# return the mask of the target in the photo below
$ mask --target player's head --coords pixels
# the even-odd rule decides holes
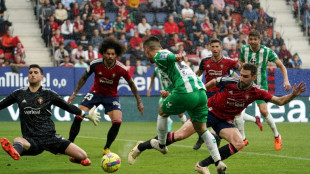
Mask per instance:
[[[257,68],[255,64],[245,63],[245,65],[244,63],[240,72],[240,87],[241,89],[245,89],[249,87],[256,78],[257,70]]]
[[[260,33],[256,30],[251,30],[249,34],[249,44],[250,44],[252,49],[255,49],[260,46],[260,40],[261,38]]]
[[[212,56],[216,58],[220,58],[222,53],[222,42],[218,39],[211,39],[209,43],[210,43],[210,47],[212,54]]]
[[[31,64],[29,67],[28,75],[28,79],[30,86],[35,86],[39,84],[40,84],[40,83],[43,79],[44,78],[43,74],[43,70],[39,65],[35,64]]]
[[[143,47],[145,51],[145,53],[149,61],[153,62],[153,59],[155,55],[158,50],[162,49],[160,42],[158,38],[154,36],[150,36],[150,37],[146,39],[143,43]]]
[[[116,57],[118,57],[122,55],[126,50],[126,49],[123,43],[122,43],[115,38],[113,37],[105,37],[99,48],[99,53],[102,54],[107,64],[113,64],[115,61]]]

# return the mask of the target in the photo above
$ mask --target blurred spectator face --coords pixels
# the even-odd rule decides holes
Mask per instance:
[[[62,7],[62,3],[58,3],[57,7],[58,5],[58,9],[62,9],[63,5]]]
[[[69,63],[70,59],[69,56],[65,56],[64,58],[64,62],[67,63]]]
[[[78,45],[78,50],[81,51],[83,50],[83,46],[82,45]]]
[[[86,35],[81,35],[81,40],[86,40]]]
[[[278,31],[276,34],[276,38],[280,39],[281,37],[280,33]]]
[[[230,14],[230,8],[228,7],[225,8],[225,13],[228,14]]]
[[[204,11],[205,10],[205,6],[202,4],[200,4],[198,8],[199,8],[200,11]]]
[[[179,39],[178,34],[174,34],[173,37],[174,40],[177,41]]]
[[[139,32],[135,32],[134,37],[137,38],[139,37]]]
[[[286,45],[284,43],[281,47],[282,50],[286,50]]]
[[[146,23],[146,18],[143,17],[141,22],[144,24]]]
[[[48,5],[50,4],[50,1],[49,0],[45,0],[45,4]]]
[[[121,17],[119,15],[116,20],[118,23],[121,23],[122,21]]]
[[[191,5],[187,2],[185,2],[184,7],[186,9],[188,9],[190,6]]]
[[[160,31],[160,35],[163,36],[167,35],[166,34],[164,29],[161,29]]]
[[[96,1],[96,8],[101,8],[101,1]]]
[[[60,43],[59,48],[60,50],[64,50],[64,44],[62,43]]]
[[[85,12],[82,16],[82,20],[84,21],[87,20],[87,14]]]
[[[267,38],[268,36],[268,31],[264,31],[263,33],[263,37]]]
[[[50,16],[49,19],[49,20],[51,23],[54,22],[54,16]]]
[[[97,29],[94,30],[94,35],[97,36],[99,36],[99,30]]]
[[[231,33],[228,34],[228,39],[231,40],[233,39],[233,34]]]
[[[232,46],[231,44],[231,49],[232,51],[236,51],[237,48],[235,44],[233,44]]]
[[[194,16],[192,19],[193,23],[195,24],[197,22],[198,18]]]
[[[250,4],[247,5],[247,10],[250,11],[252,11],[252,5]]]
[[[58,29],[56,29],[55,33],[58,37],[60,34],[60,30]]]
[[[16,54],[18,55],[15,55],[14,60],[16,64],[20,64],[21,63],[21,59],[20,55]]]
[[[205,23],[209,23],[209,17],[205,17]]]
[[[66,25],[69,26],[70,26],[71,22],[69,19],[67,20],[66,21]]]
[[[133,21],[129,18],[126,19],[128,20],[126,20],[128,24],[131,24],[132,22]]]
[[[169,16],[168,21],[170,24],[174,23],[174,19],[173,16]]]
[[[125,34],[121,34],[120,39],[121,40],[125,40]]]
[[[16,46],[16,47],[20,49],[22,45],[19,41]]]
[[[93,51],[93,46],[91,45],[88,46],[88,51],[91,52]]]

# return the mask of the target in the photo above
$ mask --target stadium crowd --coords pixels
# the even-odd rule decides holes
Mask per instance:
[[[143,74],[148,66],[153,66],[146,59],[142,45],[142,42],[151,35],[157,35],[159,38],[163,47],[175,53],[181,53],[186,55],[187,61],[193,69],[197,69],[201,58],[211,55],[211,53],[208,42],[212,38],[219,38],[223,43],[224,50],[223,55],[234,59],[238,59],[240,52],[240,47],[247,44],[248,39],[248,35],[251,29],[257,29],[261,34],[262,39],[262,44],[274,50],[278,55],[280,59],[287,68],[301,68],[302,63],[297,53],[293,55],[287,48],[279,32],[274,35],[273,26],[276,19],[268,15],[260,5],[259,0],[183,0],[179,1],[173,0],[111,0],[107,1],[99,0],[39,0],[34,9],[35,13],[38,17],[38,21],[42,32],[42,38],[45,42],[46,46],[51,48],[55,66],[68,67],[87,67],[92,60],[103,57],[98,52],[98,48],[104,37],[112,36],[117,38],[125,44],[128,52],[118,59],[128,67],[132,74]],[[4,34],[1,43],[3,50],[0,50],[0,59],[4,62],[20,62],[24,65],[27,65],[24,60],[25,56],[23,48],[15,57],[15,48],[11,50],[12,55],[8,61],[1,52],[7,53],[5,43],[3,43],[7,34]],[[17,50],[16,40],[14,46]],[[272,69],[276,65],[270,65]]]

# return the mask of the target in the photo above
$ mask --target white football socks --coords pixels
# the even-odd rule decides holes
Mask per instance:
[[[166,144],[166,140],[168,131],[168,118],[170,117],[165,117],[158,115],[157,122],[157,133],[159,142],[161,145],[165,145]]]
[[[212,157],[215,163],[216,162],[218,161],[222,159],[221,158],[216,142],[216,141],[213,135],[207,130],[200,136],[202,138],[207,146],[207,147],[209,150],[210,154]]]
[[[243,111],[241,114],[244,120],[250,121],[255,123],[256,122],[256,118],[248,114]]]
[[[240,115],[236,115],[234,121],[235,119],[235,124],[239,131],[241,135],[243,140],[245,140],[246,136],[245,138],[244,123],[243,116],[242,114]]]
[[[276,126],[273,118],[269,112],[269,115],[266,117],[264,117],[269,126],[272,130],[274,134],[274,137],[278,137],[279,135],[278,130],[277,132],[277,127]]]
[[[180,121],[184,124],[187,120],[186,115],[184,113],[183,115],[180,119]]]

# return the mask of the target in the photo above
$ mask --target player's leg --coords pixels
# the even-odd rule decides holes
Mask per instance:
[[[265,119],[267,123],[273,132],[275,139],[275,149],[277,150],[281,150],[282,146],[282,142],[280,134],[279,134],[274,120],[270,113],[268,111],[267,107],[267,103],[266,103],[263,101],[256,101],[258,105],[259,109],[261,113]]]
[[[4,150],[15,160],[19,160],[20,159],[20,155],[24,150],[28,150],[29,149],[31,145],[26,139],[19,137],[15,138],[13,141],[13,146],[7,138],[3,137],[2,139],[1,137],[1,145]]]
[[[263,129],[262,122],[261,124],[260,117],[258,116],[255,117],[250,115],[245,112],[245,110],[241,113],[243,118],[243,119],[249,121],[256,123],[256,124],[259,128],[261,132]]]
[[[84,166],[88,166],[91,165],[91,161],[87,158],[87,155],[85,151],[78,146],[73,143],[70,143],[65,150],[65,152],[64,153],[69,156],[70,156],[70,160],[71,162],[80,164]]]
[[[74,142],[74,141],[80,130],[81,122],[83,121],[83,117],[79,116],[80,115],[75,115],[73,122],[70,129],[69,137],[69,141]],[[89,111],[90,109],[88,107],[81,105],[79,105],[79,108],[84,111]]]
[[[113,110],[109,112],[107,112],[111,120],[112,124],[108,132],[107,137],[107,141],[104,148],[103,153],[103,155],[110,152],[110,147],[112,143],[113,143],[117,136],[122,122],[122,111],[120,110]]]
[[[241,114],[236,115],[234,120],[235,122],[235,124],[240,133],[245,146],[249,143],[248,142],[245,135],[244,126],[244,120],[242,112]]]
[[[170,116],[166,119],[168,119],[168,132],[170,132],[172,128],[173,122],[173,121]]]

